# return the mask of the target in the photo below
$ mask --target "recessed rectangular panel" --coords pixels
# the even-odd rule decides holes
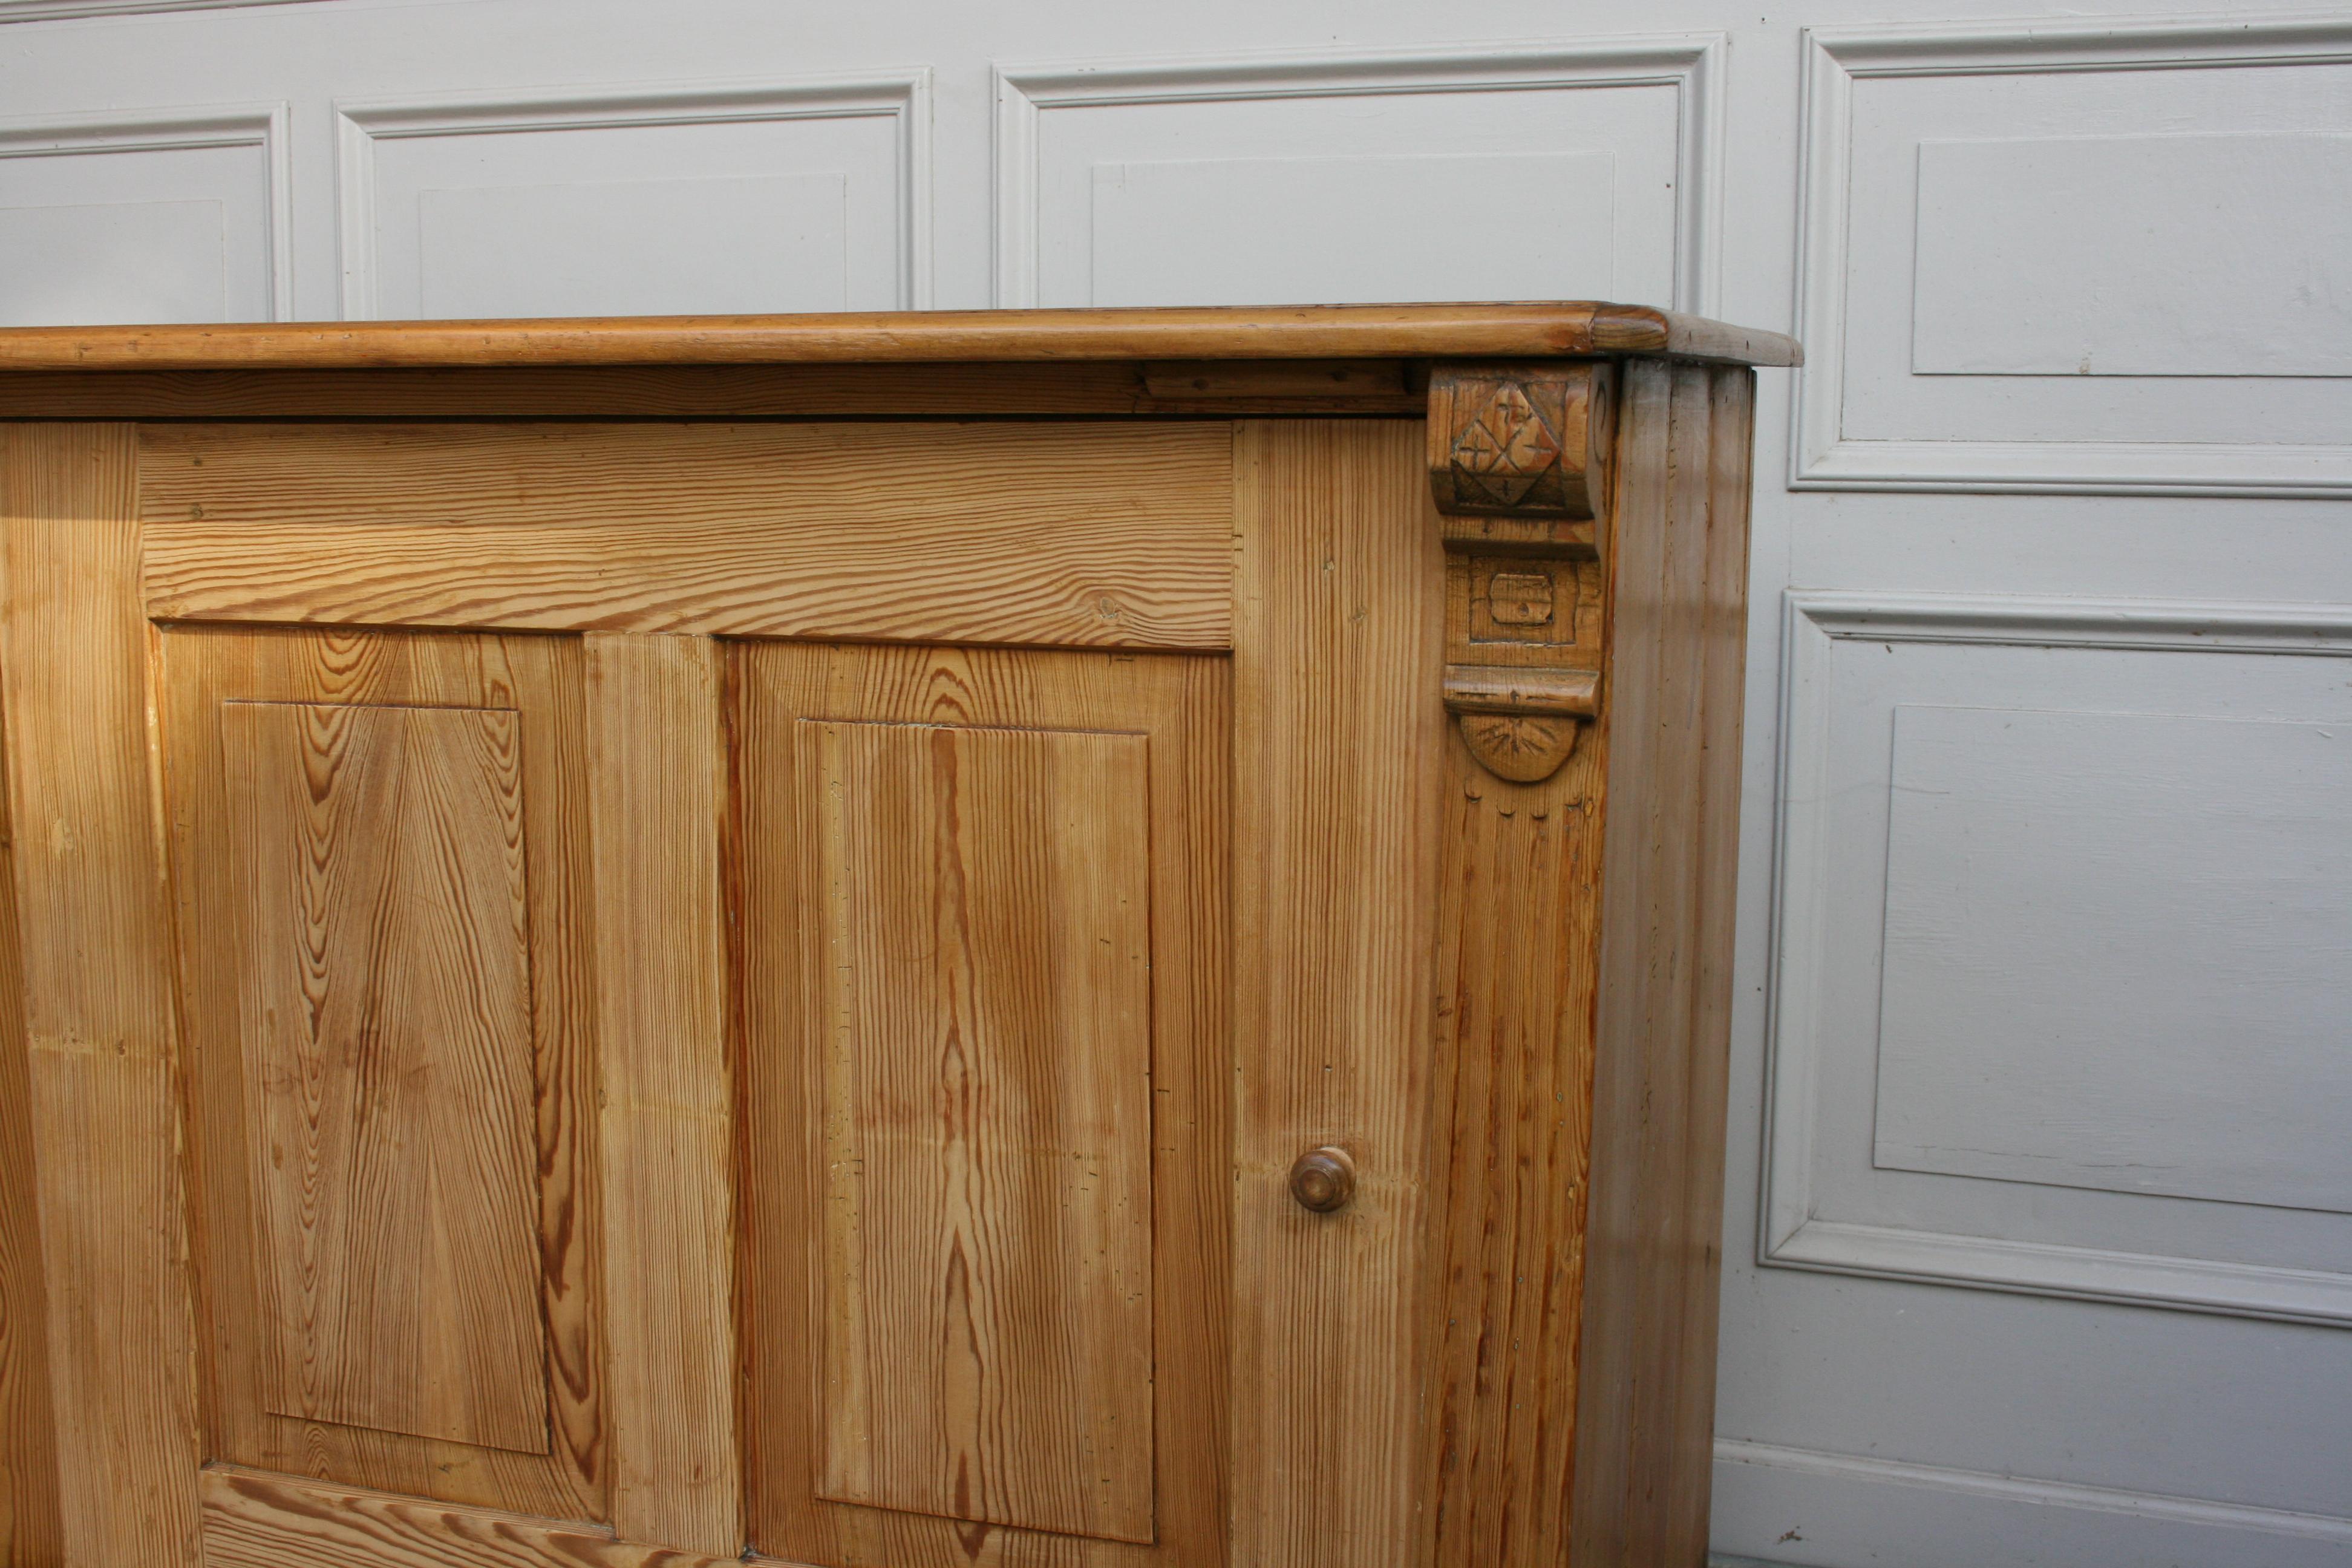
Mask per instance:
[[[1135,1541],[1152,1539],[1151,1002],[1147,742],[1141,735],[802,721],[795,773],[814,796],[807,856],[819,867],[808,972],[824,976],[825,1440],[819,1494],[835,1500],[1066,1533]]]
[[[1702,271],[1709,226],[1706,48],[1695,38],[1661,41],[1640,61],[1572,47],[1297,63],[1160,61],[1099,70],[1006,67],[1000,127],[1025,175],[999,191],[999,302],[1055,306],[1601,298],[1686,302]]]
[[[1432,299],[1613,298],[1615,157],[1607,150],[1572,153],[1267,157],[1103,163],[1093,171],[1093,304],[1103,306],[1380,301]],[[1476,212],[1478,243],[1465,246],[1461,214]]]
[[[1915,374],[2150,376],[2330,376],[2352,374],[2352,133],[2163,134],[1925,142],[1918,147],[1917,243],[1912,343]]]
[[[753,1554],[833,1568],[971,1562],[983,1568],[1199,1568],[1229,1561],[1234,1081],[1229,976],[1230,665],[1223,658],[1067,649],[739,641],[730,657],[743,1159],[740,1246],[746,1512]]]
[[[226,216],[220,201],[184,200],[9,207],[0,211],[0,326],[221,321],[227,319]]]
[[[549,97],[528,91],[491,105],[473,97],[348,106],[341,123],[345,157],[368,175],[344,192],[346,310],[388,318],[505,310],[529,315],[915,309],[929,303],[919,210],[929,195],[913,179],[925,88],[919,77],[763,88],[654,86]]]
[[[230,110],[150,119],[135,112],[100,125],[67,121],[47,128],[14,121],[0,135],[0,326],[265,321],[280,312],[278,252],[268,113]]]
[[[425,190],[417,196],[423,315],[446,318],[838,310],[847,308],[847,194],[845,175],[811,174],[603,181]]]
[[[231,852],[243,892],[240,991],[250,1168],[257,1221],[266,1407],[279,1415],[541,1454],[550,1445],[539,1286],[531,994],[525,895],[520,719],[508,710],[228,701],[219,709]]]
[[[1874,1163],[1889,1168],[2352,1214],[2352,1070],[2343,1047],[2352,1010],[2352,732],[2338,725],[2130,714],[1902,705],[1895,710]]]

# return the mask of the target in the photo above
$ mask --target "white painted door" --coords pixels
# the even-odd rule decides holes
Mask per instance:
[[[1802,334],[1813,364],[1764,379],[1716,1520],[1725,1554],[1838,1567],[2352,1563],[2352,16],[2131,15],[2098,0],[2021,21],[1982,0],[1828,0],[1789,13],[1720,0],[1432,6],[1418,1],[777,5],[760,0],[310,0],[236,5],[0,0],[0,321],[51,321],[1577,296],[1668,303]]]

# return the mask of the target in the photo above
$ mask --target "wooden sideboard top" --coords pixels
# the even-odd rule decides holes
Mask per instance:
[[[1055,310],[475,321],[18,328],[0,331],[0,373],[74,371],[336,370],[1150,361],[1291,360],[1648,355],[1771,366],[1800,364],[1802,352],[1792,338],[1646,307],[1588,301],[1528,303],[1359,305],[1238,309]]]

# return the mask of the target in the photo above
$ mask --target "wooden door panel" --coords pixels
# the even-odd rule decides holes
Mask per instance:
[[[186,628],[159,637],[163,741],[205,1304],[211,1459],[389,1492],[567,1520],[604,1517],[594,1215],[581,650],[567,638]]]
[[[511,710],[228,702],[218,712],[231,861],[243,910],[236,946],[250,1169],[258,1228],[266,1409],[278,1415],[540,1454],[549,1447],[532,1206],[533,1095],[518,723]]]
[[[1148,795],[1145,738],[1137,735],[801,720],[793,734],[804,827],[803,973],[827,980],[809,994],[808,1039],[823,1043],[824,1157],[825,1440],[820,1494],[832,1500],[1080,1535],[1151,1539],[1149,847],[1144,820],[1128,807]]]
[[[754,1552],[839,1568],[950,1563],[1087,1565],[1223,1563],[1229,1059],[1223,987],[1227,684],[1223,660],[1062,652],[741,644],[734,654],[735,782],[741,859],[739,985],[744,1032],[749,1500]]]

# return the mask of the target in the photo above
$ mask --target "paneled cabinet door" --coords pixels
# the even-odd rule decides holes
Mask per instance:
[[[6,739],[30,1079],[26,1109],[47,1330],[36,1398],[55,1420],[57,1535],[72,1563],[669,1564],[761,1556],[840,1568],[982,1563],[1135,1568],[1399,1561],[1410,1536],[1409,1236],[1418,1215],[1409,1045],[1425,1026],[1432,785],[1440,582],[1409,421],[1326,425],[11,426],[5,439]],[[1328,1218],[1293,1205],[1282,1179],[1300,1150],[1338,1141],[1364,1163],[1357,1204]]]

